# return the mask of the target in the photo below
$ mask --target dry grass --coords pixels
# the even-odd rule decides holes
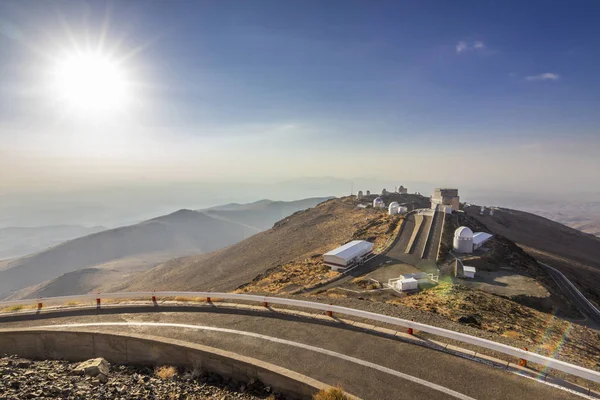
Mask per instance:
[[[205,297],[189,297],[181,296],[177,296],[173,299],[176,301],[185,302],[206,302],[207,298]],[[222,299],[220,299],[214,298],[216,299],[211,298],[211,302],[222,301]]]
[[[24,310],[33,309],[37,309],[37,304],[28,304],[26,305],[15,305],[7,307],[0,309],[0,313],[9,313],[16,312]]]
[[[596,370],[600,370],[600,334],[592,330],[522,305],[509,299],[459,285],[443,282],[436,287],[408,296],[389,301],[438,314],[454,321],[462,317],[471,316],[477,320],[477,328],[521,341],[532,351]]]
[[[520,336],[519,332],[518,332],[511,330],[507,331],[505,331],[502,335],[508,338],[517,339],[519,339],[521,335]]]
[[[159,378],[163,380],[169,380],[173,378],[177,373],[177,369],[175,367],[171,366],[164,366],[157,368],[155,371],[155,375]]]
[[[339,387],[332,387],[327,389],[323,389],[313,396],[313,400],[348,400],[348,398],[342,389],[338,386]]]
[[[320,255],[316,255],[301,262],[292,262],[284,265],[272,271],[265,276],[243,287],[239,292],[257,292],[280,293],[290,287],[303,287],[312,285],[331,278],[340,273],[332,271],[324,265]]]
[[[25,308],[24,307],[23,305],[13,305],[15,306],[10,306],[2,309],[1,312],[16,312],[21,310]]]

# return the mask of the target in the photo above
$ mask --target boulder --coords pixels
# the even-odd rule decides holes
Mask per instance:
[[[93,377],[98,377],[100,381],[106,381],[109,373],[109,363],[103,358],[98,358],[85,361],[81,363],[72,370],[76,373],[83,374]]]
[[[476,327],[481,327],[481,323],[479,319],[480,319],[478,315],[469,315],[465,316],[461,316],[458,320],[458,322]]]

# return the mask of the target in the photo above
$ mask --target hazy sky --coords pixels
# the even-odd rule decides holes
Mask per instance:
[[[61,1],[3,0],[0,4],[0,194],[54,188],[68,190],[139,183],[262,180],[284,180],[302,177],[370,178],[430,182],[435,185],[483,185],[534,191],[544,186],[585,191],[600,185],[600,55],[600,3],[592,1],[286,1]]]

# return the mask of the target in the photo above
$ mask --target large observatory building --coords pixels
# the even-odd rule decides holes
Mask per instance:
[[[459,211],[459,202],[460,198],[458,193],[458,189],[444,188],[436,188],[433,193],[431,200],[431,208],[436,209],[438,205],[441,205],[444,209],[445,212],[450,213],[453,211]]]

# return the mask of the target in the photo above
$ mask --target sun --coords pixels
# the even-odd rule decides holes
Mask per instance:
[[[123,108],[130,100],[129,86],[124,69],[118,62],[99,52],[79,52],[67,55],[56,61],[52,72],[52,92],[56,99],[71,109],[93,111],[103,111]]]

